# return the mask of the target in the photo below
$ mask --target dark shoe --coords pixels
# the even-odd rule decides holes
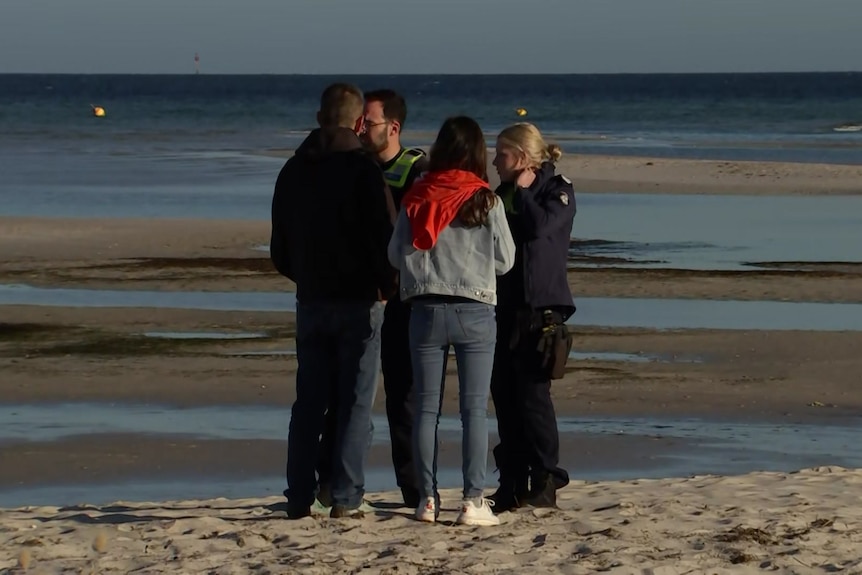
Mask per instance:
[[[324,507],[332,507],[333,504],[331,488],[331,485],[327,483],[321,483],[319,486],[316,498],[319,503]]]
[[[289,501],[286,510],[287,518],[291,520],[296,520],[311,516],[311,506],[292,505]]]
[[[506,489],[502,486],[495,492],[486,498],[493,502],[491,508],[494,514],[498,514],[509,511],[512,511],[520,507],[519,502],[512,490]]]
[[[533,478],[533,488],[528,495],[522,502],[523,505],[538,508],[556,508],[556,486],[554,478],[547,474]]]
[[[522,506],[521,501],[526,498],[528,491],[528,478],[526,473],[514,479],[510,474],[501,474],[500,485],[496,492],[495,492],[487,498],[493,502],[492,510],[496,514],[512,511]]]
[[[362,519],[366,513],[374,512],[374,508],[364,501],[358,507],[352,508],[338,504],[334,505],[330,513],[330,518],[351,518]]]
[[[409,487],[405,487],[401,489],[401,490],[405,507],[416,509],[420,503],[420,497],[419,492],[415,488]]]
[[[557,490],[561,489],[565,487],[569,484],[570,480],[567,472],[564,469],[557,467],[552,474],[554,480],[555,486]]]
[[[526,472],[515,479],[514,496],[518,503],[518,507],[523,507],[523,501],[526,500],[529,495],[529,478]]]

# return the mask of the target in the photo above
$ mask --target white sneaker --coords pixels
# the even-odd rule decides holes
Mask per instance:
[[[491,507],[493,506],[494,502],[488,499],[483,498],[478,500],[469,499],[462,502],[461,510],[456,522],[463,525],[484,526],[495,526],[500,524],[500,518],[493,514]],[[482,502],[477,505],[477,501]]]
[[[438,515],[438,512],[435,499],[434,497],[427,497],[424,503],[422,503],[415,509],[415,517],[418,521],[425,522],[434,523]]]

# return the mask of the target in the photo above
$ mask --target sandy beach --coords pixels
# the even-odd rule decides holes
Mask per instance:
[[[697,160],[585,154],[565,154],[557,163],[558,173],[565,173],[572,181],[576,192],[609,193],[658,193],[685,194],[761,195],[862,195],[862,166],[856,165],[750,161]],[[292,150],[273,149],[262,152],[267,155],[286,158],[293,154]],[[492,186],[499,185],[499,180],[493,167],[489,163],[488,174]],[[494,157],[492,148],[489,152],[489,161]]]
[[[118,502],[109,506],[32,507],[0,511],[0,542],[7,555],[0,563],[6,572],[151,573],[372,573],[376,574],[463,573],[584,573],[647,574],[783,572],[788,573],[858,572],[862,565],[858,550],[862,528],[862,512],[857,504],[862,472],[833,467],[824,467],[791,473],[755,473],[734,477],[705,476],[679,479],[608,482],[574,482],[559,493],[559,509],[520,510],[503,514],[501,527],[491,528],[455,526],[457,492],[444,491],[441,517],[437,525],[418,524],[406,510],[394,507],[395,493],[372,494],[373,511],[358,519],[333,520],[316,516],[286,523],[280,498],[163,502]]]
[[[702,194],[706,193],[731,194],[796,194],[805,195],[862,194],[862,165],[795,164],[791,163],[669,159],[580,155],[562,157],[559,165],[560,171],[570,174],[576,189],[587,192],[669,193]]]
[[[57,505],[0,509],[0,572],[207,573],[520,573],[531,568],[550,573],[709,573],[771,571],[784,573],[861,572],[858,490],[862,472],[835,466],[737,475],[592,482],[579,479],[579,471],[631,460],[631,469],[644,469],[654,459],[692,448],[687,441],[662,439],[660,429],[651,436],[566,436],[563,454],[574,481],[560,493],[560,510],[524,510],[507,515],[497,530],[454,526],[457,492],[446,490],[440,526],[417,525],[389,492],[368,494],[378,511],[360,520],[284,520],[281,497],[153,502],[126,499],[111,506],[64,500]],[[3,304],[0,322],[0,392],[4,405],[65,409],[65,405],[95,405],[121,413],[124,405],[162,406],[167,409],[282,409],[286,418],[293,399],[294,315],[290,312],[67,305]],[[575,350],[586,355],[570,361],[567,376],[552,386],[559,419],[690,418],[783,425],[855,424],[861,411],[862,330],[664,329],[583,325],[576,330]],[[84,290],[92,304],[111,291],[231,293],[288,293],[294,286],[275,273],[262,246],[268,245],[268,221],[20,218],[0,217],[0,285]],[[285,441],[281,439],[208,438],[146,431],[100,432],[96,421],[90,430],[58,439],[0,439],[0,491],[66,483],[94,484],[219,474],[240,479],[281,474]],[[633,298],[862,304],[862,261],[794,263],[791,258],[735,271],[604,265],[572,268],[569,280],[576,298]],[[562,168],[583,191],[750,195],[849,195],[862,193],[862,167],[581,156],[565,159]],[[388,466],[388,445],[376,445],[370,456],[375,465]],[[153,334],[215,333],[216,338],[154,338]],[[457,442],[447,442],[443,451],[446,464],[457,465]],[[447,393],[443,414],[457,414],[457,394]],[[381,386],[374,412],[384,413]]]

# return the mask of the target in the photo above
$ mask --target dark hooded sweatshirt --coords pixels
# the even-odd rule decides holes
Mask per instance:
[[[298,302],[343,301],[371,302],[388,297],[394,289],[395,272],[387,260],[387,247],[391,235],[394,210],[381,170],[375,159],[363,150],[360,140],[353,131],[343,128],[314,129],[283,167],[276,181],[272,205],[271,259],[279,272],[296,283]]]

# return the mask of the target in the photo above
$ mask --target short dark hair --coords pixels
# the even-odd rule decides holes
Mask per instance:
[[[405,99],[400,94],[393,90],[389,89],[379,89],[365,93],[365,102],[381,102],[384,116],[388,121],[397,120],[402,127],[406,121],[407,113],[407,108]]]
[[[320,101],[319,120],[322,126],[331,127],[335,126],[353,128],[356,120],[362,116],[363,106],[363,92],[354,85],[346,83],[335,83],[328,86],[321,95]]]

